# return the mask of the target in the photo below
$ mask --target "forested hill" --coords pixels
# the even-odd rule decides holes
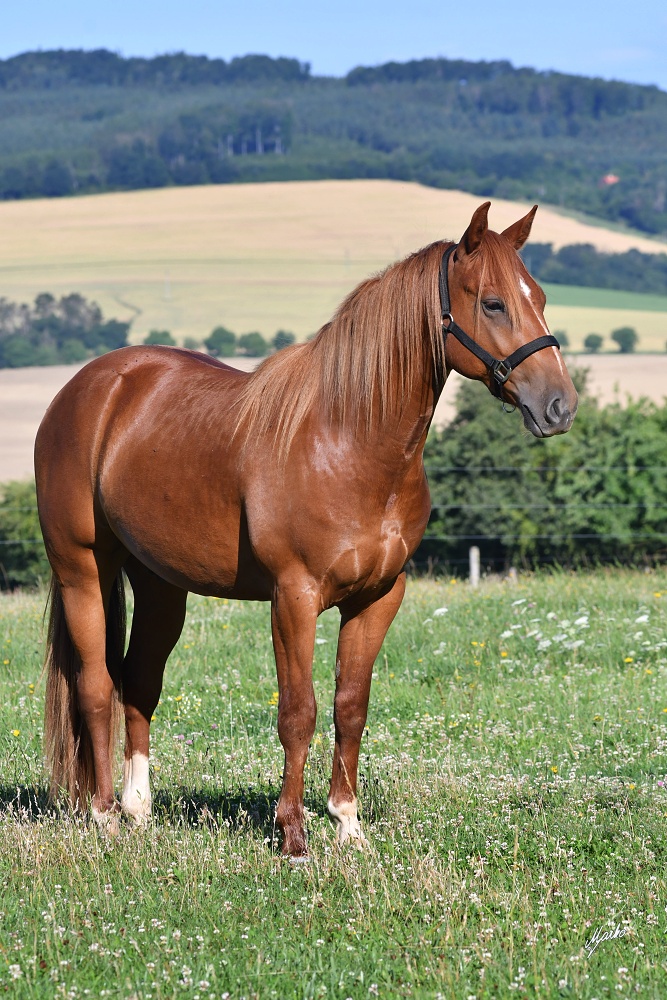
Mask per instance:
[[[0,198],[8,199],[183,184],[322,178],[386,177],[466,190],[477,194],[549,202],[653,233],[667,234],[667,94],[656,88],[514,67],[510,63],[433,59],[355,68],[343,80],[312,76],[307,62],[250,55],[229,61],[178,54],[128,60],[106,50],[28,53],[0,62]]]

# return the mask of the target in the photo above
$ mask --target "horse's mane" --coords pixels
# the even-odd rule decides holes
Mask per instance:
[[[422,376],[426,395],[434,377],[442,386],[445,370],[438,278],[442,256],[449,243],[437,241],[361,283],[342,303],[332,318],[311,341],[283,349],[266,359],[249,377],[239,397],[235,433],[242,431],[247,445],[259,437],[272,436],[279,457],[285,457],[298,430],[316,405],[332,425],[349,428],[366,437],[392,411],[399,411],[419,372]],[[516,269],[517,256],[507,241],[488,231],[479,249],[470,258],[478,261],[483,280],[491,271],[494,282],[504,298],[513,326],[519,321],[520,305]]]

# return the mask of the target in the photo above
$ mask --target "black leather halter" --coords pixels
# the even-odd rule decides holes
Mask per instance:
[[[451,313],[448,278],[448,267],[450,258],[457,248],[455,243],[444,252],[440,268],[439,282],[443,335],[451,334],[465,347],[486,365],[491,378],[490,389],[498,398],[502,398],[501,388],[519,364],[536,352],[548,347],[561,348],[558,340],[552,335],[544,335],[521,346],[505,359],[497,359],[472,339],[454,320]]]

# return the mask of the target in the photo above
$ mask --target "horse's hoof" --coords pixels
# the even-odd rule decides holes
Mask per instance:
[[[117,807],[113,807],[108,810],[101,811],[93,807],[92,810],[92,816],[99,831],[110,837],[118,837],[120,833],[120,816]]]
[[[287,859],[291,865],[298,866],[304,865],[308,865],[311,861],[311,857],[308,855],[301,855],[297,856],[287,856]]]
[[[136,828],[146,828],[149,824],[152,818],[152,810],[151,801],[132,801],[129,802],[121,800],[121,809],[124,816],[131,825]]]
[[[330,800],[328,804],[329,813],[336,823],[337,830],[336,841],[339,848],[350,843],[360,849],[368,846],[368,842],[362,831],[360,822],[358,818],[356,800],[336,805]]]

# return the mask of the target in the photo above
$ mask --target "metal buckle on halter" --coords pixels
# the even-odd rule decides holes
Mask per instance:
[[[447,313],[442,315],[442,329],[446,332],[448,332],[454,322],[453,317],[451,313]]]
[[[508,379],[512,371],[512,367],[502,360],[497,360],[492,367],[492,373],[497,382],[504,384]]]

